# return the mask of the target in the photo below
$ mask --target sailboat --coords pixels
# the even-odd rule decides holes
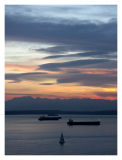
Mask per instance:
[[[60,138],[59,142],[60,144],[64,144],[65,143],[63,134],[62,132]]]

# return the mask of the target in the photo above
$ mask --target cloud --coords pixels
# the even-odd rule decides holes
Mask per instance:
[[[79,22],[79,23],[84,20],[89,20],[95,23],[106,22],[107,22],[111,19],[112,19],[116,18],[117,12],[117,6],[115,5],[33,5],[6,5],[6,10],[5,10],[7,15],[18,16],[32,18],[36,21],[50,22],[55,23],[62,23],[62,18],[63,20],[63,22],[68,23],[73,20],[74,21]]]
[[[17,83],[17,81],[10,81],[12,82],[7,82],[10,83]]]
[[[40,83],[40,85],[54,85],[56,83]]]
[[[5,22],[5,33],[6,40],[26,41],[31,42],[49,43],[50,44],[58,45],[58,47],[49,48],[45,50],[46,49],[37,49],[37,51],[42,51],[46,50],[51,53],[59,53],[67,51],[73,51],[90,50],[94,51],[98,50],[103,51],[110,51],[112,52],[117,50],[116,44],[117,42],[117,26],[116,21],[110,21],[107,23],[94,24],[89,21],[82,21],[78,24],[73,21],[72,20],[72,24],[58,23],[46,22],[40,21],[36,21],[35,22],[33,18],[28,19],[28,17],[24,16],[22,17],[18,15],[16,16],[6,15]]]
[[[96,51],[98,52],[93,51],[95,52],[85,52],[81,53],[69,54],[61,54],[48,56],[43,58],[44,59],[50,59],[65,58],[80,57],[87,57],[102,58],[116,58],[117,57],[116,53],[111,54],[111,52],[104,52]],[[59,53],[61,52],[57,52],[55,53]]]
[[[88,67],[92,67],[89,65],[94,65],[98,64],[98,65],[102,63],[102,65],[100,67],[102,68],[104,62],[105,64],[104,68],[106,66],[106,62],[108,64],[112,62],[112,65],[106,67],[112,67],[113,64],[113,68],[115,64],[114,61],[110,60],[102,59],[89,59],[85,60],[78,60],[65,62],[59,63],[48,63],[40,65],[38,69],[42,69],[52,71],[58,71],[62,69],[60,68],[71,68],[76,67],[74,68],[81,67],[85,67],[83,66]]]
[[[14,83],[19,82],[25,80],[34,81],[38,81],[39,79],[43,79],[42,76],[48,74],[45,72],[32,72],[30,73],[9,73],[5,75],[5,79],[8,80],[12,80],[15,82],[11,82],[9,83]]]
[[[104,97],[116,97],[117,95],[117,93],[115,92],[95,92],[96,95]]]
[[[69,51],[72,51],[74,49],[73,46],[59,45],[58,46],[45,48],[35,49],[35,51],[40,52],[45,52],[48,53],[46,52],[53,54],[61,53],[65,53]]]
[[[44,53],[46,56],[42,59],[52,59],[63,58],[65,62],[55,63],[46,63],[38,66],[38,70],[61,71],[56,73],[58,74],[53,74],[37,72],[28,73],[12,74],[6,74],[6,80],[12,80],[14,81],[9,83],[18,82],[23,80],[27,80],[38,81],[43,80],[51,78],[56,79],[58,83],[74,83],[76,82],[80,84],[96,86],[100,85],[108,85],[110,80],[110,84],[116,83],[116,78],[107,76],[99,75],[79,74],[78,72],[72,73],[65,73],[64,69],[79,68],[97,68],[99,71],[99,68],[110,68],[108,69],[116,68],[116,60],[111,59],[116,59],[117,43],[117,24],[115,10],[116,12],[116,5],[114,8],[105,6],[103,8],[99,6],[87,6],[83,7],[83,6],[78,7],[72,6],[67,7],[61,6],[55,6],[51,7],[49,6],[39,7],[27,6],[29,7],[23,6],[10,6],[12,7],[7,6],[5,20],[5,33],[6,41],[16,41],[33,42],[34,47],[34,43],[42,44],[39,48],[29,48],[39,53]],[[94,11],[94,17],[96,17],[93,22],[89,17]],[[60,17],[65,10],[70,16],[65,15],[65,17]],[[49,43],[53,47],[41,48],[43,45],[43,42],[47,47]],[[73,15],[77,15],[81,18],[80,20],[73,17]],[[82,13],[88,13],[86,19],[84,19],[86,14],[80,14]],[[88,8],[92,8],[92,12],[88,9]],[[69,16],[70,20],[67,22],[68,16]],[[97,24],[98,18],[99,17],[100,21]],[[107,21],[105,19],[106,16],[108,16]],[[111,12],[107,11],[111,8]],[[102,14],[102,21],[100,18]],[[47,83],[46,85],[52,85]],[[42,12],[40,15],[40,10]],[[97,16],[99,12],[99,16],[98,17]],[[84,9],[87,8],[87,11]]]
[[[60,72],[53,72],[49,73],[43,72],[21,73],[15,74],[11,73],[7,73],[5,77],[6,80],[11,80],[13,81],[9,83],[16,83],[22,81],[35,81],[39,82],[41,81],[40,85],[51,85],[58,84],[56,85],[62,84],[71,83],[75,86],[76,85],[80,86],[84,86],[107,87],[116,87],[117,80],[116,75],[116,70],[108,70],[108,69],[102,72],[101,71],[97,69],[97,74],[95,70],[89,70],[89,68],[85,68],[85,70],[80,68],[73,68],[73,71],[71,67],[72,67],[72,65],[67,67],[69,67],[69,68],[60,70]],[[56,81],[56,83],[52,83],[44,82],[46,79],[46,81],[51,80],[51,79]],[[53,68],[50,67],[52,71]],[[58,69],[58,67],[54,69]],[[102,65],[104,66],[103,62]]]
[[[112,87],[114,86],[115,88],[116,84],[116,80],[117,82],[116,75],[111,75],[107,74],[109,75],[103,74],[89,74],[77,73],[75,74],[76,73],[68,75],[65,77],[57,79],[57,83],[61,84],[62,83],[78,83],[78,85],[85,86],[89,86],[104,87]]]

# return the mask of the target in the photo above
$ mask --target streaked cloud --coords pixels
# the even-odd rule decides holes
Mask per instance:
[[[5,79],[8,80],[14,80],[15,82],[19,82],[24,80],[35,81],[39,81],[37,80],[41,79],[41,75],[44,75],[48,73],[44,72],[30,72],[32,73],[28,72],[30,73],[15,73],[9,74],[11,73],[6,74]]]
[[[92,65],[98,64],[97,68],[98,67],[102,68],[102,65],[104,69],[104,67],[105,67],[109,68],[110,66],[110,68],[115,67],[116,63],[116,61],[109,60],[103,59],[90,59],[84,60],[80,59],[82,60],[71,61],[59,63],[49,63],[43,64],[39,66],[39,69],[49,70],[50,71],[58,71],[62,69],[60,68],[68,68],[72,67],[70,68],[75,67],[75,68],[80,67],[84,67],[84,66],[89,68]],[[112,65],[109,66],[109,63],[110,65],[112,61]],[[104,63],[105,65],[106,66],[103,66]],[[107,67],[106,64],[106,62],[107,63]]]
[[[85,23],[68,25],[70,24],[57,24],[51,23],[45,22],[47,23],[39,22],[32,22],[34,21],[29,22],[25,20],[18,17],[12,17],[8,15],[6,15],[6,21],[5,19],[6,25],[6,40],[11,40],[35,42],[45,43],[45,42],[50,44],[51,43],[57,45],[64,45],[65,49],[61,48],[66,51],[66,47],[68,51],[69,50],[75,51],[86,50],[97,50],[116,51],[116,27],[117,29],[116,21],[114,21],[97,25],[89,22]],[[53,50],[57,50],[57,48],[53,48]],[[48,49],[52,50],[52,47]]]
[[[91,73],[87,72],[86,73],[81,71],[68,71],[62,70],[62,71],[57,74],[58,73],[56,73],[38,72],[14,74],[6,74],[6,80],[12,80],[12,82],[29,81],[39,81],[37,82],[43,81],[39,84],[42,85],[46,85],[61,84],[72,83],[75,87],[76,85],[83,86],[87,86],[100,87],[98,86],[105,87],[116,87],[116,81],[117,83],[116,75],[116,71],[107,72],[105,73],[104,71],[104,74],[99,72],[97,73],[92,74],[92,71]],[[49,81],[47,80],[51,80],[51,79],[56,81],[57,83],[48,82],[44,82],[44,80]]]
[[[40,85],[53,85],[57,83],[55,83],[40,83]]]
[[[92,57],[97,58],[109,58],[107,59],[112,58],[116,59],[117,57],[116,53],[106,52],[102,52],[98,51],[96,52],[86,52],[71,54],[60,54],[48,56],[43,58],[44,59],[50,59],[65,58],[71,58],[76,57],[81,58],[79,57],[83,58],[81,57],[87,57],[94,58]],[[57,52],[55,53],[59,53],[61,52]]]
[[[58,83],[72,83],[76,82],[80,85],[83,86],[81,85],[86,86],[98,86],[109,87],[109,86],[111,87],[116,85],[116,80],[117,82],[116,76],[107,75],[95,74],[85,74],[79,73],[81,74],[75,74],[74,72],[74,75],[70,75],[69,77],[64,77],[57,80]]]

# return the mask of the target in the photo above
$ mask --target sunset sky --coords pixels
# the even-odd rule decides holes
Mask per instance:
[[[101,6],[93,5],[62,5],[58,6],[26,5],[27,6],[19,5],[6,5],[5,10],[5,27],[6,49],[5,59],[6,61],[6,84],[6,100],[16,97],[28,96],[44,98],[80,98],[103,99],[113,100],[117,98],[117,81],[116,83],[117,75],[117,6],[113,5],[99,5]]]

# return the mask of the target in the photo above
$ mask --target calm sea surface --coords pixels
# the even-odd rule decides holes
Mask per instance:
[[[6,116],[5,139],[5,154],[8,155],[116,155],[117,153],[117,124],[116,116],[100,116],[93,115],[88,116],[84,115],[63,115],[61,120],[55,121],[38,121],[38,119],[40,115],[8,115]],[[67,122],[69,118],[71,118],[75,120],[100,120],[102,125],[98,126],[73,126],[71,127],[67,126]],[[61,132],[63,132],[66,143],[64,145],[60,145],[59,143],[59,139]]]

